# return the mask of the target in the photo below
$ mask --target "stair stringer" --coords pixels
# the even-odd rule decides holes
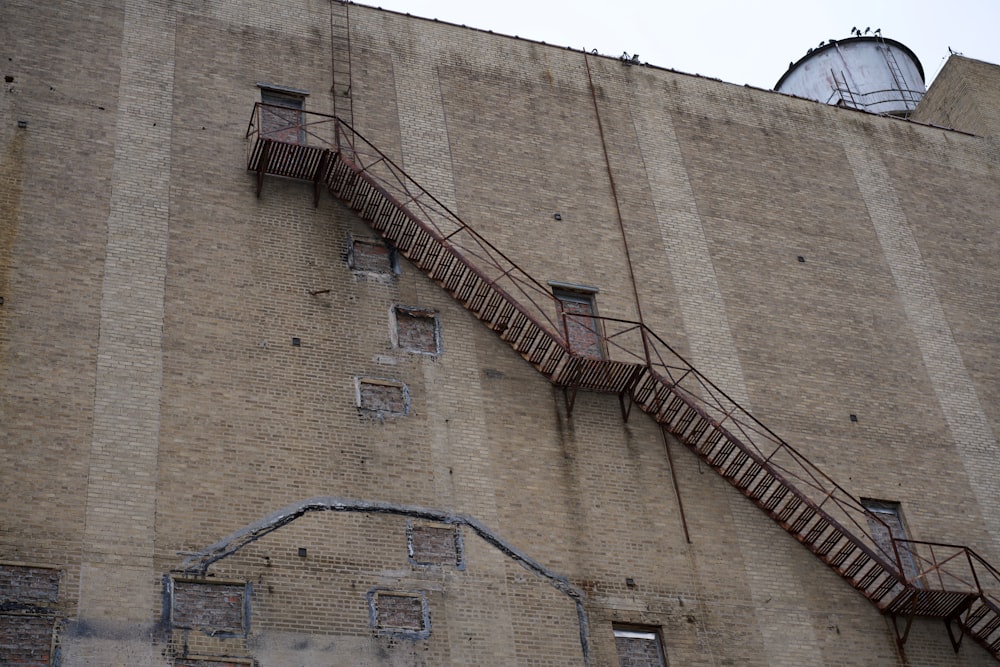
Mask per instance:
[[[658,336],[639,323],[602,317],[600,334],[608,349],[603,359],[574,356],[561,331],[551,293],[409,177],[403,170],[343,122],[329,116],[335,123],[335,140],[329,149],[276,146],[287,159],[271,165],[268,156],[276,141],[257,136],[249,149],[248,168],[258,173],[258,195],[263,174],[273,173],[325,183],[331,193],[365,220],[382,238],[463,305],[554,384],[574,393],[579,389],[619,394],[625,413],[635,404],[887,615],[909,619],[918,616],[943,618],[951,629],[952,623],[1000,660],[1000,603],[982,587],[977,571],[1000,585],[1000,573],[967,547],[949,545],[968,557],[973,581],[947,572],[936,561],[919,577],[905,578],[895,543],[891,555],[880,548],[867,530],[868,514],[861,503],[698,372]],[[941,585],[936,589],[927,584],[925,575],[936,575]],[[638,351],[621,343],[627,339],[640,342]],[[309,164],[298,165],[294,156],[301,154]],[[952,578],[947,586],[942,573]],[[253,120],[247,137],[253,136]]]

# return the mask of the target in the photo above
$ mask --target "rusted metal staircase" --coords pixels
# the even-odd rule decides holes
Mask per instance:
[[[646,326],[632,321],[587,315],[572,325],[592,327],[603,343],[600,356],[575,355],[566,341],[571,314],[559,309],[549,289],[535,280],[414,181],[390,159],[337,117],[304,113],[302,131],[279,136],[307,136],[305,144],[277,140],[261,129],[261,103],[256,106],[248,130],[248,169],[256,173],[258,197],[266,174],[313,182],[315,202],[324,188],[355,212],[399,252],[459,302],[565,393],[569,411],[580,389],[617,394],[625,419],[636,405],[892,619],[901,649],[915,617],[943,619],[956,652],[967,634],[1000,661],[1000,573],[968,547],[892,538],[889,546],[873,537],[870,525],[879,524],[891,534],[880,518],[702,375]]]

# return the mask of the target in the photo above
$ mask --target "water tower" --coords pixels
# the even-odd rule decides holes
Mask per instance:
[[[913,111],[925,92],[924,71],[916,55],[902,43],[884,38],[879,34],[862,36],[856,29],[857,36],[841,40],[831,40],[808,52],[806,56],[791,65],[775,86],[776,91],[835,105],[858,109],[873,113],[907,116]]]

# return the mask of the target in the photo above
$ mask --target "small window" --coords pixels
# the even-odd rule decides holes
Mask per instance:
[[[867,499],[862,499],[862,503],[869,514],[867,518],[872,537],[876,545],[891,563],[896,563],[896,552],[893,547],[893,538],[901,561],[904,575],[909,579],[915,578],[918,572],[910,544],[906,542],[908,538],[902,521],[901,508],[899,502]]]
[[[430,621],[426,597],[422,592],[375,590],[368,594],[371,625],[381,634],[399,634],[412,637],[425,637],[430,635]]]
[[[391,311],[392,326],[390,332],[393,346],[410,352],[429,355],[437,355],[441,353],[440,323],[438,314],[436,310],[395,305]]]
[[[636,626],[614,626],[615,643],[620,667],[666,667],[666,661],[658,629],[650,627]]]
[[[559,307],[559,316],[571,353],[596,360],[604,358],[603,336],[595,305],[596,288],[555,283],[550,283]]]
[[[261,86],[261,136],[286,143],[306,144],[306,133],[303,114],[306,92],[283,88]]]

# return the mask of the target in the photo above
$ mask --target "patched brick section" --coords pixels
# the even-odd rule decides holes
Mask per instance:
[[[173,582],[171,617],[172,624],[176,627],[201,629],[214,633],[227,633],[240,634],[245,631],[245,621],[246,585],[237,583],[215,583],[177,580]]]
[[[51,655],[53,624],[52,618],[41,616],[9,615],[0,615],[0,665],[16,665],[20,667],[49,667]]]
[[[351,238],[348,256],[348,264],[353,271],[380,274],[394,274],[394,254],[382,241],[367,239],[357,239]]]
[[[373,598],[375,625],[379,630],[396,630],[420,633],[427,631],[427,625],[424,610],[424,601],[422,595],[384,592],[377,592]]]
[[[422,565],[437,565],[458,566],[462,564],[462,560],[460,534],[456,526],[417,524],[408,527],[408,540],[409,554],[414,563]]]
[[[653,638],[622,637],[616,636],[615,641],[620,667],[662,667],[658,642]]]
[[[438,314],[433,310],[411,308],[403,306],[395,306],[393,312],[395,323],[395,344],[400,348],[412,352],[435,355],[440,353],[440,328]]]
[[[357,405],[361,414],[369,417],[381,419],[408,415],[409,410],[409,393],[405,384],[391,380],[383,380],[375,378],[356,378],[356,391]]]
[[[42,606],[49,606],[55,604],[58,598],[60,572],[56,569],[14,565],[0,565],[0,611],[10,609],[11,604]]]

